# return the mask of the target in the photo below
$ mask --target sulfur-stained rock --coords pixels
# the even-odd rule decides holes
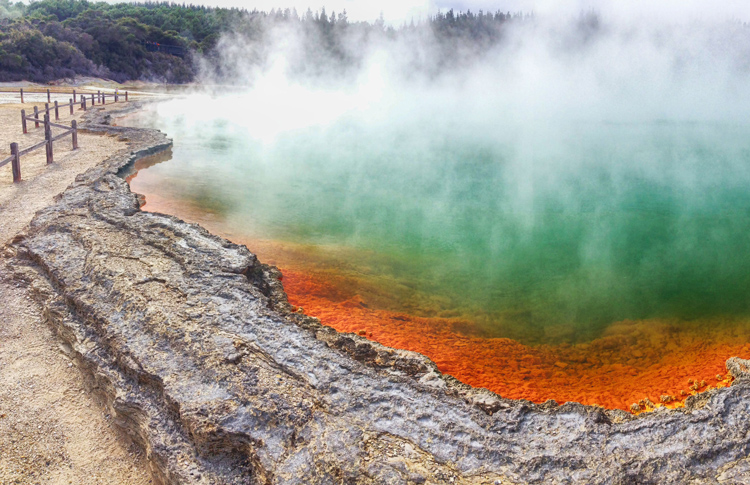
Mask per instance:
[[[118,129],[89,121],[88,129],[118,133],[130,140],[131,148],[82,175],[52,206],[38,213],[27,234],[13,242],[14,259],[7,270],[28,284],[47,308],[47,317],[88,377],[92,388],[107,398],[115,421],[145,449],[156,479],[166,483],[256,483],[261,484],[372,483],[707,483],[744,473],[750,442],[750,384],[739,378],[744,362],[730,360],[729,370],[737,379],[733,386],[687,399],[686,408],[633,415],[573,403],[536,405],[525,401],[510,401],[483,389],[472,389],[441,373],[429,359],[418,354],[388,348],[356,335],[343,335],[296,311],[286,301],[276,268],[263,265],[246,249],[170,216],[140,212],[138,199],[118,175],[136,156],[169,144],[161,134],[143,130]]]
[[[742,379],[746,379],[750,378],[750,360],[747,360],[736,357],[731,357],[727,362],[727,370],[731,376],[738,380]]]

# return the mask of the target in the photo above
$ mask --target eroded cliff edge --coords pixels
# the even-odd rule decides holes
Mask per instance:
[[[750,386],[748,361],[730,360],[728,367],[737,379],[732,387],[691,398],[685,411],[662,411],[636,416],[573,404],[558,406],[506,400],[483,390],[474,390],[440,374],[428,358],[409,352],[390,349],[352,335],[341,335],[310,318],[290,312],[274,268],[264,266],[246,249],[170,216],[140,212],[138,200],[118,173],[138,158],[171,145],[163,133],[107,126],[103,113],[93,111],[84,127],[128,138],[130,147],[77,178],[54,205],[38,213],[27,232],[5,249],[11,259],[8,269],[46,304],[48,318],[91,383],[92,389],[107,398],[116,422],[146,450],[155,478],[166,483],[629,483],[741,482],[750,479]]]

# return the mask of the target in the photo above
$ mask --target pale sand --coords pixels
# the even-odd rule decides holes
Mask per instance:
[[[82,375],[58,347],[58,340],[43,321],[41,310],[33,301],[25,288],[17,286],[3,274],[5,261],[0,260],[0,428],[0,483],[101,484],[139,484],[152,483],[145,459],[120,433],[95,397],[86,392]],[[55,164],[47,165],[43,148],[21,159],[22,184],[13,184],[10,165],[0,168],[0,247],[28,226],[35,212],[52,203],[54,198],[73,182],[76,176],[125,146],[112,137],[80,133],[78,151],[71,151],[70,137],[55,143]],[[20,108],[33,112],[33,103],[19,104],[0,105],[0,161],[8,156],[10,142],[17,141],[22,149],[43,139],[43,128],[36,129],[29,122],[29,135],[21,134]],[[60,124],[69,125],[72,118],[66,108],[61,114]],[[80,112],[76,111],[75,117],[80,120]]]

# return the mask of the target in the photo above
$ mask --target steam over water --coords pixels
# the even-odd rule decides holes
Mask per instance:
[[[357,52],[355,68],[326,72],[328,64],[308,55],[317,49],[291,28],[270,29],[262,49],[246,48],[233,36],[216,70],[247,86],[231,94],[198,92],[154,107],[134,123],[159,128],[175,139],[172,159],[164,163],[142,163],[130,186],[146,196],[146,210],[170,212],[248,246],[260,259],[280,266],[291,302],[341,331],[354,331],[388,345],[425,353],[447,374],[507,396],[541,402],[549,398],[628,409],[644,397],[678,406],[699,387],[727,385],[724,363],[731,355],[750,356],[750,26],[736,22],[714,23],[653,18],[618,22],[588,16],[571,24],[523,17],[503,25],[497,46],[453,43],[450,32],[430,37],[428,28],[386,32],[360,45],[341,33],[346,52]],[[248,50],[265,57],[261,65],[246,60]]]
[[[138,175],[156,193],[214,213],[234,231],[252,239],[280,240],[319,248],[308,263],[325,254],[326,262],[391,287],[385,307],[424,315],[459,315],[475,322],[475,332],[533,343],[594,338],[607,324],[626,319],[746,316],[750,308],[750,190],[750,125],[743,123],[649,121],[645,122],[541,122],[533,126],[514,126],[501,111],[479,125],[451,123],[451,112],[434,108],[427,117],[407,123],[367,122],[345,115],[325,126],[301,127],[264,140],[254,137],[250,129],[217,119],[199,127],[183,113],[159,115],[155,124],[175,138],[174,160],[152,167]]]

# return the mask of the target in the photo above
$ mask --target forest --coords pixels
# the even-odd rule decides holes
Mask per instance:
[[[459,12],[450,11],[395,27],[386,25],[382,17],[371,22],[350,22],[345,12],[307,11],[280,9],[268,12],[220,8],[162,2],[122,3],[115,4],[82,0],[38,0],[29,4],[0,0],[0,81],[27,81],[43,82],[80,76],[94,76],[119,81],[140,80],[167,83],[185,83],[193,81],[201,70],[220,78],[226,68],[220,51],[234,43],[244,47],[262,63],[264,42],[275,28],[292,28],[295,34],[303,37],[305,49],[297,58],[297,71],[309,75],[338,69],[344,71],[358,65],[368,46],[378,42],[429,38],[432,49],[421,63],[433,70],[462,62],[500,43],[509,24],[533,22],[533,16],[519,13]],[[596,28],[596,16],[581,17],[587,28]]]

